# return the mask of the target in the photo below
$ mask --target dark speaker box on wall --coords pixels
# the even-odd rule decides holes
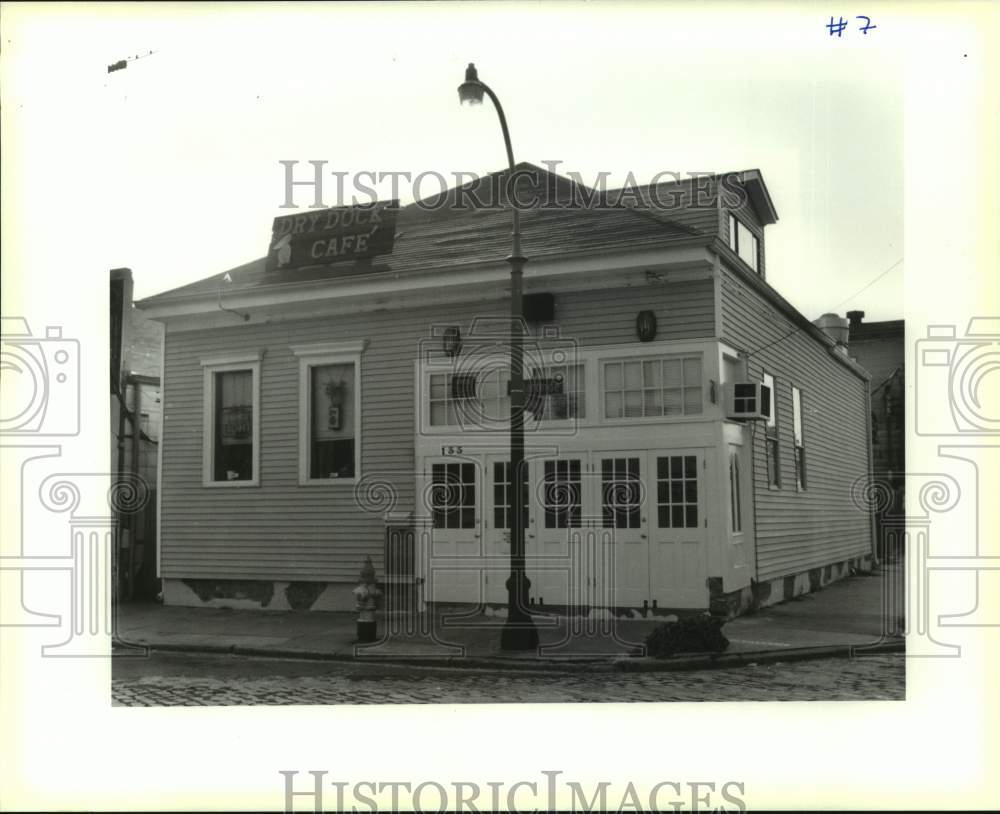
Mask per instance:
[[[554,307],[554,295],[550,293],[536,293],[523,296],[523,315],[528,323],[540,323],[551,322],[555,320]]]

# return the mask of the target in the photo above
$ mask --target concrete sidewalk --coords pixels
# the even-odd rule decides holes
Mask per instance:
[[[883,631],[899,629],[891,623],[902,614],[901,591],[887,591],[886,580],[900,578],[900,565],[889,565],[870,574],[855,576],[793,600],[726,623],[723,630],[731,645],[722,654],[685,654],[666,659],[654,659],[643,656],[643,640],[663,619],[628,619],[535,615],[541,647],[531,653],[508,653],[498,648],[503,617],[449,613],[379,618],[380,641],[370,645],[355,645],[356,626],[354,613],[237,610],[133,604],[119,606],[115,629],[122,655],[132,646],[163,650],[225,653],[283,658],[374,660],[416,664],[515,669],[610,669],[633,670],[686,669],[869,652],[903,651],[903,639],[884,635]],[[889,608],[888,596],[897,598],[896,607]]]

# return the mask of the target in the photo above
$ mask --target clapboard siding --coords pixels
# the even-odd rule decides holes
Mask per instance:
[[[722,267],[722,336],[728,343],[749,353],[749,375],[756,380],[766,371],[775,378],[781,489],[769,489],[767,481],[766,442],[763,424],[756,426],[753,435],[757,568],[758,580],[773,579],[871,552],[870,516],[857,507],[850,496],[853,483],[868,472],[868,448],[865,381],[829,355],[831,351],[808,335],[737,278],[737,273]],[[807,488],[800,493],[795,488],[793,418],[791,386],[801,389]]]
[[[347,484],[298,485],[298,360],[289,347],[297,344],[368,339],[362,358],[362,477],[389,480],[396,491],[395,512],[414,510],[414,364],[420,341],[430,335],[431,325],[458,324],[466,337],[474,317],[504,317],[510,306],[506,300],[485,304],[453,305],[168,333],[164,365],[165,396],[162,459],[161,576],[168,578],[204,578],[347,581],[355,578],[365,555],[371,555],[378,570],[383,567],[383,502],[362,510],[356,502],[354,486]],[[202,487],[203,358],[262,348],[260,392],[260,487]],[[556,295],[556,312],[561,336],[592,345],[635,341],[635,316],[640,309],[655,310],[661,339],[709,338],[715,334],[713,282],[706,280]]]

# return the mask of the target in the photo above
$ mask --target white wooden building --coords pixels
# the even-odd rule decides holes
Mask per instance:
[[[648,206],[537,206],[522,213],[527,317],[525,376],[561,382],[562,392],[537,397],[525,431],[529,471],[525,537],[532,604],[549,610],[609,607],[635,614],[704,609],[727,615],[787,598],[871,565],[872,517],[857,496],[870,469],[868,377],[837,342],[813,325],[766,282],[764,230],[778,218],[759,172],[752,170],[639,190]],[[264,258],[137,304],[166,327],[161,448],[160,569],[166,603],[346,610],[362,559],[370,554],[381,577],[405,583],[419,602],[505,605],[508,562],[507,371],[509,212],[498,206],[429,208],[415,204],[399,210],[391,254],[291,271],[270,270]],[[532,165],[520,166],[537,177],[538,191],[560,200],[585,191]]]

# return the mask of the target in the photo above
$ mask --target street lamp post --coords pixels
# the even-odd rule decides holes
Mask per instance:
[[[501,649],[506,650],[532,650],[538,646],[538,634],[528,610],[528,602],[530,582],[525,572],[524,487],[525,479],[524,442],[524,415],[525,395],[523,369],[523,325],[522,288],[523,268],[528,259],[522,255],[519,211],[514,201],[510,200],[512,220],[512,250],[507,259],[511,269],[510,386],[510,508],[510,574],[506,582],[508,594],[508,615],[501,634]],[[458,88],[461,104],[481,104],[485,93],[490,98],[497,112],[503,134],[511,177],[516,172],[508,126],[502,107],[494,92],[479,80],[474,64],[470,63],[466,71],[465,80]]]

